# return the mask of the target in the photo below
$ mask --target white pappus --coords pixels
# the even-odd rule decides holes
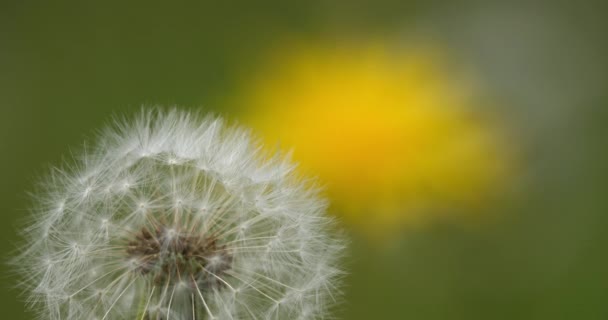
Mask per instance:
[[[26,242],[13,262],[32,306],[41,319],[98,319],[158,320],[182,319],[318,319],[330,317],[329,311],[339,293],[338,286],[343,273],[338,265],[345,246],[344,238],[336,229],[333,220],[325,215],[326,204],[313,184],[298,177],[288,157],[268,154],[240,127],[225,125],[221,119],[177,110],[163,111],[142,111],[135,119],[118,121],[101,133],[94,148],[86,150],[67,168],[53,169],[35,196],[35,207],[28,225],[23,232]]]

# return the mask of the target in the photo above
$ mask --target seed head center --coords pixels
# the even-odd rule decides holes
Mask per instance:
[[[232,256],[224,246],[219,245],[216,237],[212,235],[206,236],[160,225],[153,228],[144,227],[134,235],[128,243],[127,250],[127,259],[135,261],[135,269],[139,274],[152,277],[154,282],[158,284],[176,284],[182,280],[193,281],[200,287],[207,288],[221,285],[220,278],[225,272],[231,268]]]

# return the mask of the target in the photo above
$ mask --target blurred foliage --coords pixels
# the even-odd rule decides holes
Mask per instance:
[[[1,250],[6,260],[16,245],[18,221],[26,217],[30,199],[25,195],[49,164],[59,164],[71,148],[79,148],[84,137],[90,137],[113,115],[128,115],[143,105],[176,105],[218,112],[238,121],[239,107],[225,103],[235,97],[244,80],[282,43],[307,39],[341,39],[381,36],[431,38],[478,73],[482,86],[497,99],[493,105],[504,106],[500,121],[510,126],[523,150],[522,162],[526,173],[513,201],[497,203],[487,210],[500,215],[502,220],[476,225],[463,225],[444,221],[408,230],[391,250],[381,250],[354,235],[344,303],[336,315],[346,319],[608,319],[608,258],[606,254],[608,217],[606,196],[608,173],[606,93],[607,76],[606,9],[603,2],[523,2],[463,1],[449,2],[397,1],[217,2],[156,2],[0,1],[0,171],[0,209],[5,220],[0,227]],[[2,267],[0,299],[5,319],[30,319],[8,270]]]

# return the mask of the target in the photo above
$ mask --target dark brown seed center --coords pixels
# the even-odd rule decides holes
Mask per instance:
[[[221,286],[224,273],[231,268],[232,256],[224,246],[218,244],[217,238],[213,236],[204,236],[169,228],[163,225],[153,228],[143,227],[128,243],[127,256],[136,263],[135,270],[142,275],[151,275],[155,284],[172,284],[183,281],[197,285],[202,289]]]

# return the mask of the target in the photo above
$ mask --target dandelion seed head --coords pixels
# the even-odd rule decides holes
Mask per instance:
[[[118,121],[100,135],[96,147],[87,149],[66,168],[55,169],[41,185],[31,223],[23,230],[27,242],[14,262],[22,276],[22,284],[40,319],[300,319],[327,318],[342,274],[338,264],[344,248],[344,240],[334,229],[334,222],[325,215],[326,204],[314,187],[298,178],[287,156],[263,154],[245,129],[227,126],[218,118],[200,116],[176,110],[166,111],[142,111],[135,119]]]

